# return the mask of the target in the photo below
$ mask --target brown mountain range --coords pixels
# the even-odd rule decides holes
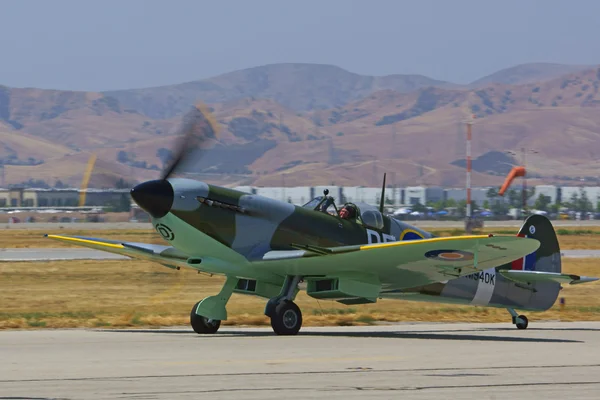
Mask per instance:
[[[539,82],[514,85],[491,83],[475,89],[417,77],[395,76],[378,79],[349,73],[335,67],[286,64],[225,75],[212,80],[213,97],[205,96],[207,88],[182,85],[176,90],[161,88],[105,93],[74,92],[0,87],[0,157],[5,164],[6,184],[40,179],[52,184],[58,180],[74,185],[80,181],[88,158],[93,153],[99,155],[91,186],[111,186],[120,176],[130,181],[156,178],[163,163],[156,150],[173,147],[179,112],[199,98],[208,102],[221,126],[219,141],[195,166],[204,180],[229,184],[288,185],[338,184],[343,185],[377,185],[384,171],[390,172],[391,184],[462,186],[464,182],[464,122],[471,113],[475,114],[473,156],[482,158],[475,164],[474,185],[499,184],[513,160],[504,154],[505,150],[534,149],[538,152],[528,156],[529,171],[540,182],[558,182],[570,184],[584,177],[596,177],[600,159],[600,68],[581,70],[552,78],[550,69],[540,68]],[[533,78],[525,73],[521,78],[527,82]],[[511,79],[519,81],[519,71]]]

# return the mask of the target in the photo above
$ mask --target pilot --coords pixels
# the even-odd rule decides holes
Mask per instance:
[[[347,204],[340,210],[339,216],[343,219],[352,219],[356,218],[357,214],[357,211],[355,206],[351,204]]]

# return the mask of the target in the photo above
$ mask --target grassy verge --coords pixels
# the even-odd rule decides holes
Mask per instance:
[[[217,293],[222,283],[222,278],[199,275],[189,270],[174,271],[155,264],[132,260],[128,261],[103,261],[29,262],[0,264],[0,329],[22,329],[76,327],[150,327],[187,325],[192,304],[205,296]],[[347,307],[331,301],[318,301],[301,293],[296,299],[304,314],[305,326],[347,325],[365,325],[383,322],[414,321],[455,321],[506,322],[510,319],[505,309],[496,309],[403,301],[384,300],[372,305]],[[542,320],[600,320],[600,284],[596,282],[584,285],[566,286],[561,295],[567,302],[563,311],[557,305],[546,313],[527,313],[531,321]],[[233,295],[228,307],[230,319],[225,324],[248,325],[269,325],[268,319],[262,314],[266,300],[248,296]],[[564,270],[572,273],[595,276],[599,275],[598,259],[571,259],[564,262]]]

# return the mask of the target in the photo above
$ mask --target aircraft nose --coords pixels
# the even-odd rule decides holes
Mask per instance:
[[[131,195],[133,199],[141,208],[147,212],[154,218],[160,218],[166,215],[171,209],[174,199],[174,191],[172,185],[166,180],[154,180],[142,183],[134,187],[131,191]]]

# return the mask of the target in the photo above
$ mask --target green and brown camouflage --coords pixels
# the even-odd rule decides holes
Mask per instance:
[[[323,203],[327,200],[327,196],[318,197],[304,206],[297,206],[257,195],[183,179],[171,179],[175,192],[175,198],[170,213],[190,225],[219,242],[231,248],[251,261],[260,260],[268,252],[274,250],[293,250],[295,244],[331,247],[404,240],[430,238],[432,235],[408,224],[382,214],[375,207],[364,204],[354,204],[358,209],[358,216],[350,220],[341,218],[333,205],[324,211],[319,211]],[[368,222],[382,220],[380,225]],[[371,218],[365,220],[365,215]]]

